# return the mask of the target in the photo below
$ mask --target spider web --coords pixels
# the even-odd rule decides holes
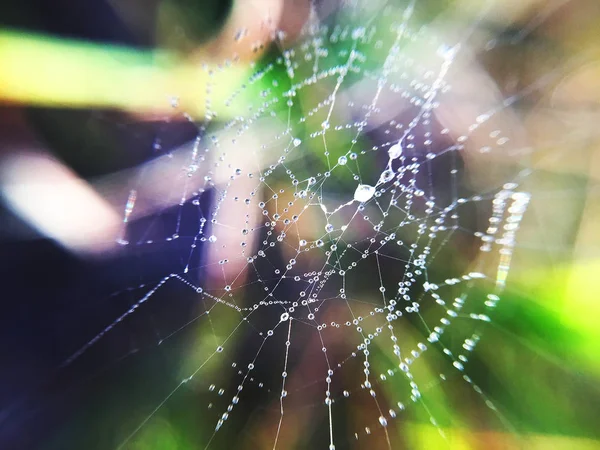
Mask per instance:
[[[403,6],[346,4],[326,18],[314,12],[297,43],[289,47],[282,32],[272,33],[276,49],[254,65],[254,74],[226,100],[208,98],[205,120],[199,123],[182,113],[197,129],[197,139],[178,149],[163,149],[158,139],[155,149],[169,153],[152,161],[153,167],[175,175],[167,203],[178,205],[141,220],[131,220],[146,192],[148,172],[133,180],[119,241],[127,253],[164,255],[166,270],[110,297],[135,301],[65,360],[60,370],[67,370],[123,329],[136,328],[145,311],[181,308],[178,298],[189,298],[186,320],[165,318],[165,325],[153,324],[153,350],[169,354],[172,371],[159,390],[148,389],[112,442],[116,448],[133,448],[166,412],[193,403],[203,448],[224,448],[232,433],[262,430],[248,448],[285,448],[291,435],[309,424],[318,431],[308,441],[330,449],[369,444],[395,449],[402,441],[396,430],[405,421],[429,422],[442,434],[459,407],[448,398],[458,391],[480,414],[488,414],[503,427],[512,427],[471,374],[478,371],[477,348],[505,288],[518,229],[531,196],[519,187],[529,173],[521,158],[483,187],[470,184],[469,171],[490,168],[512,150],[510,131],[498,128],[503,112],[536,89],[537,83],[491,105],[468,106],[469,117],[462,129],[448,129],[438,110],[452,102],[456,62],[466,54],[486,11],[452,38],[440,38],[418,1]],[[236,112],[222,119],[218,102]],[[478,162],[474,169],[468,164],[474,153]],[[174,92],[173,107],[179,106]]]

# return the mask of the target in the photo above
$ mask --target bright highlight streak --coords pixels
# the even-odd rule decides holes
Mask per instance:
[[[84,181],[80,179],[63,165],[47,156],[34,153],[26,153],[13,156],[2,162],[0,173],[0,191],[5,200],[14,212],[43,234],[55,240],[75,253],[100,254],[114,247],[121,221],[117,213]]]
[[[243,104],[243,92],[242,102],[227,106],[225,102],[249,75],[245,67],[233,65],[228,67],[211,64],[193,65],[181,62],[167,52],[150,52],[115,46],[100,45],[76,41],[70,41],[13,32],[0,31],[0,100],[50,106],[114,108],[139,113],[171,113],[174,108],[170,100],[175,96],[180,98],[178,109],[192,115],[203,115],[207,114],[206,103],[210,98],[210,112],[225,116],[236,115],[236,107]]]

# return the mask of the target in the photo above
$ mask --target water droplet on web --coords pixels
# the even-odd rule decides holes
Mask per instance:
[[[382,183],[386,183],[394,179],[395,174],[393,170],[387,169],[381,173],[380,182]]]
[[[345,156],[340,156],[338,159],[338,164],[341,165],[346,165],[347,163],[347,157]]]
[[[356,189],[354,195],[354,200],[360,202],[366,202],[372,198],[375,193],[375,187],[369,185],[363,184],[359,184]]]
[[[303,142],[300,139],[296,138],[293,140],[293,144],[296,148],[297,147]]]
[[[212,235],[208,238],[209,242],[213,243],[217,241],[217,237],[214,235]]]
[[[280,317],[280,321],[283,322],[287,321],[288,320],[290,316],[289,317],[289,313],[285,312],[287,313],[283,313]]]
[[[395,159],[399,158],[402,154],[402,148],[400,144],[401,143],[397,143],[395,144],[389,148],[388,153],[388,154],[391,159]]]
[[[325,227],[326,232],[329,233],[333,231],[334,231],[334,227],[333,225],[328,223]]]
[[[488,120],[489,120],[490,115],[488,114],[483,114],[476,117],[476,122],[478,123],[482,123]]]
[[[382,416],[380,416],[379,419],[380,424],[384,427],[387,427],[388,423],[386,418]]]

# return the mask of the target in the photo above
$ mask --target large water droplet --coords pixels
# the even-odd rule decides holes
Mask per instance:
[[[388,153],[388,154],[391,159],[395,159],[399,158],[402,154],[402,148],[399,142],[389,148]]]
[[[369,185],[363,184],[359,184],[356,189],[354,195],[354,200],[360,202],[365,202],[371,199],[375,193],[375,187]]]
[[[346,165],[347,163],[347,157],[345,156],[340,156],[338,159],[338,164],[341,165]]]

